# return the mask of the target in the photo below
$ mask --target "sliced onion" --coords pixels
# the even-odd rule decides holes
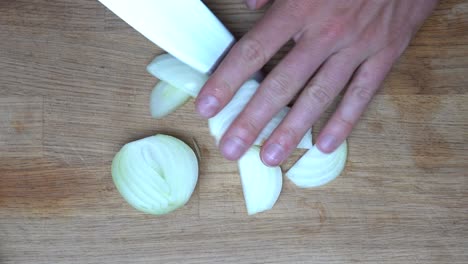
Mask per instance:
[[[255,146],[249,149],[238,162],[238,164],[245,201],[248,214],[251,215],[271,209],[277,201],[282,188],[282,173],[280,167],[269,167],[263,164],[260,158],[260,148]]]
[[[173,112],[178,108],[187,102],[190,97],[188,93],[172,86],[166,82],[162,81],[159,81],[152,91],[150,98],[150,109],[152,117],[157,118],[161,118]]]
[[[208,79],[208,75],[199,72],[187,65],[177,59],[169,54],[163,54],[156,57],[147,67],[147,71],[159,79],[164,81],[175,87],[179,88],[189,94],[193,97],[196,97],[203,86]]]
[[[169,93],[170,87],[178,88],[191,96],[196,97],[202,87],[208,79],[208,75],[199,72],[169,54],[158,55],[147,67],[147,70],[156,77],[172,86],[165,86],[165,93]],[[261,72],[257,72],[251,77],[252,79],[244,83],[227,106],[216,116],[209,120],[209,124],[211,133],[218,142],[222,136],[252,97],[260,84],[254,79],[261,80],[263,76]],[[160,105],[162,109],[151,110],[154,117],[161,117],[173,111],[183,104],[184,95],[180,93],[168,95],[169,97],[173,97],[173,102],[171,99],[166,105],[164,98],[155,90],[152,95],[152,101],[158,102],[150,105],[153,109]],[[260,146],[271,134],[282,121],[290,109],[286,106],[275,116],[272,119],[261,132],[254,143],[254,145]],[[308,149],[312,148],[312,134],[310,129],[305,135],[296,148]]]
[[[299,187],[304,188],[318,187],[327,183],[339,176],[344,169],[347,157],[347,141],[341,144],[339,148],[330,154],[326,154],[322,152],[315,146],[309,150],[287,171],[286,175],[293,183]]]
[[[116,155],[112,163],[112,175],[114,183],[122,196],[129,204],[138,210],[151,214],[165,214],[174,210],[182,206],[188,201],[192,194],[196,185],[198,177],[198,161],[193,151],[190,147],[180,140],[171,136],[159,134],[158,135],[145,138],[126,144]]]
[[[258,88],[259,84],[253,80],[245,82],[240,88],[228,104],[215,116],[208,120],[211,135],[215,137],[217,143],[235,119],[245,107]],[[284,107],[270,121],[260,133],[253,145],[261,146],[281,122],[289,111],[289,107]],[[297,147],[300,148],[308,149],[312,148],[312,133],[310,129],[305,135]]]
[[[195,187],[198,176],[198,163],[195,155],[189,147],[179,140],[168,136],[159,135],[127,144],[117,155],[113,162],[113,178],[119,191],[130,204],[136,208],[145,212],[160,214],[172,211],[186,203],[190,197]],[[282,173],[280,167],[268,167],[261,161],[259,147],[279,125],[291,109],[284,107],[273,118],[260,133],[253,146],[245,154],[238,163],[247,211],[249,215],[271,209],[278,199],[282,186]],[[157,117],[161,117],[173,111],[185,102],[189,96],[196,97],[209,76],[196,71],[168,54],[157,56],[147,67],[148,71],[158,78],[163,81],[152,93],[152,114]],[[309,149],[285,175],[299,187],[307,188],[319,186],[327,183],[336,178],[344,168],[347,156],[347,143],[345,142],[334,152],[330,154],[323,153],[317,148],[312,145],[312,134],[310,129],[297,147]],[[250,80],[245,83],[219,114],[209,120],[210,132],[218,142],[235,119],[245,107],[255,93],[259,86],[258,81]],[[144,158],[135,159],[139,155]],[[173,141],[180,141],[176,145]],[[156,140],[159,136],[164,138]],[[257,78],[262,79],[259,74]]]
[[[257,89],[259,85],[257,81],[251,80],[243,84],[228,104],[215,116],[209,119],[208,123],[211,135],[215,137],[216,141],[218,142],[234,120],[244,108]]]

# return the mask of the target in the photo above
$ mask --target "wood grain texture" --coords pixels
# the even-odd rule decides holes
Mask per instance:
[[[246,215],[236,164],[222,159],[208,131],[206,121],[195,115],[192,101],[164,120],[154,120],[149,117],[148,98],[156,80],[145,71],[145,66],[161,51],[94,0],[73,1],[69,0],[2,0],[0,4],[0,263],[314,263],[468,263],[468,2],[461,0],[443,1],[421,30],[392,72],[349,139],[349,159],[344,173],[336,180],[321,188],[307,190],[299,189],[286,179],[281,197],[272,211],[250,217]],[[158,217],[141,214],[126,204],[117,192],[111,180],[110,165],[113,156],[124,143],[156,133],[169,133],[189,142],[194,137],[200,146],[203,158],[200,167],[200,179],[193,197],[185,207],[170,215]],[[242,36],[261,16],[263,11],[250,12],[237,0],[211,0],[205,2],[237,37]],[[291,47],[287,44],[264,69],[270,70]],[[316,133],[332,111],[333,106],[314,129]],[[289,166],[302,154],[298,150],[285,166]]]

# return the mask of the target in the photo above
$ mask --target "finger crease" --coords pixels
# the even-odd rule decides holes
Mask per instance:
[[[355,86],[353,89],[353,95],[362,101],[370,101],[373,95],[373,93],[369,88],[362,86]]]
[[[308,90],[308,94],[310,98],[321,106],[323,107],[327,107],[330,103],[332,99],[330,95],[326,92],[327,90],[326,88],[320,85],[315,84],[309,89]]]
[[[259,64],[263,65],[266,61],[266,57],[265,55],[263,46],[260,41],[257,40],[253,38],[249,38],[244,40],[240,47],[241,54],[244,61],[250,63]]]

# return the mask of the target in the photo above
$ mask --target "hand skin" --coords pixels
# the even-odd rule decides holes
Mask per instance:
[[[290,112],[263,145],[261,152],[262,161],[269,166],[277,166],[286,159],[295,148],[305,133],[318,119],[338,94],[346,88],[343,99],[330,119],[318,136],[317,145],[320,150],[327,153],[334,151],[347,137],[394,64],[406,48],[417,31],[436,6],[438,0],[276,0],[257,24],[233,46],[201,91],[196,100],[196,109],[202,117],[209,118],[217,114],[230,100],[241,85],[255,72],[261,69],[276,52],[290,39],[295,40],[295,46],[264,80],[254,96],[223,136],[219,146],[223,156],[229,160],[238,160],[252,144],[262,129],[280,109],[289,103],[297,94],[299,95]],[[262,8],[269,0],[247,0],[247,6],[253,9]]]

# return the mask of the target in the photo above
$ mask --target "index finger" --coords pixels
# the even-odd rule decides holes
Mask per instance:
[[[253,74],[262,68],[266,63],[300,28],[301,19],[298,19],[304,11],[301,4],[296,3],[301,2],[307,3],[309,1],[277,1],[267,12],[263,18],[243,37],[234,45],[223,60],[199,93],[196,102],[196,108],[200,115],[204,117],[209,118],[217,114],[232,98],[235,93],[244,82]]]

